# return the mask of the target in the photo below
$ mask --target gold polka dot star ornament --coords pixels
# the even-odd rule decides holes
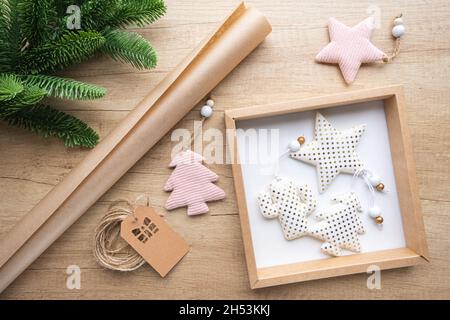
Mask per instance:
[[[316,166],[319,180],[319,189],[322,194],[332,182],[341,172],[354,174],[365,166],[355,150],[365,129],[365,124],[358,125],[344,131],[339,131],[332,126],[323,115],[317,112],[315,126],[315,140],[308,142],[304,142],[298,150],[289,154],[292,158],[312,164]]]
[[[366,168],[363,162],[356,151],[357,146],[366,127],[365,124],[357,125],[349,129],[342,131],[336,130],[322,114],[317,113],[315,124],[315,139],[307,143],[305,137],[301,136],[296,140],[291,142],[289,149],[290,157],[316,166],[319,180],[319,190],[322,194],[326,189],[340,173],[346,173],[353,174],[353,178],[361,177],[371,192],[371,204],[368,212],[370,217],[379,225],[383,224],[384,219],[381,214],[381,210],[375,203],[375,190],[384,193],[388,192],[381,178]]]

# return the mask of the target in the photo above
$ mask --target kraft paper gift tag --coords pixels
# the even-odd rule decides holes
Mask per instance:
[[[130,214],[121,224],[121,229],[120,236],[135,250],[164,278],[174,266],[186,255],[189,250],[189,246],[181,236],[172,229],[151,207],[143,206],[139,206],[135,208],[134,215]]]

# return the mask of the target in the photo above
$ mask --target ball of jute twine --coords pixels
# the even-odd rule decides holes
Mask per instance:
[[[125,271],[133,271],[145,264],[145,260],[132,248],[127,244],[118,244],[118,242],[125,242],[120,240],[120,226],[122,222],[127,216],[132,215],[134,216],[134,206],[127,200],[117,200],[110,205],[106,214],[100,221],[95,230],[93,250],[94,257],[98,264],[110,270]]]

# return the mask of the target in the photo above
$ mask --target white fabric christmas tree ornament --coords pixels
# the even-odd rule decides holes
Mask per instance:
[[[286,239],[290,240],[298,238],[306,234],[308,227],[308,223],[306,218],[311,212],[315,210],[317,204],[316,199],[313,195],[310,187],[306,185],[299,185],[289,179],[277,177],[271,183],[269,187],[269,191],[260,192],[258,195],[258,202],[262,215],[267,218],[275,218],[277,217],[282,227],[283,232]]]
[[[300,150],[289,153],[292,158],[312,164],[316,166],[319,180],[319,186],[321,194],[327,188],[339,173],[343,172],[353,174],[364,167],[362,160],[359,157],[355,150],[365,129],[365,124],[356,126],[344,131],[337,131],[320,113],[316,113],[315,140],[307,143],[301,146]]]
[[[315,216],[321,221],[309,227],[308,233],[312,236],[324,241],[321,247],[323,252],[333,256],[341,256],[341,249],[345,249],[360,253],[361,249],[359,235],[366,233],[360,216],[362,209],[358,198],[355,193],[350,192],[345,194],[334,197],[333,201],[338,202]]]

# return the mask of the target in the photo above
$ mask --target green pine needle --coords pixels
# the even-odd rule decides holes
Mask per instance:
[[[55,4],[55,0],[22,0],[18,2],[18,19],[23,35],[28,41],[32,45],[36,44],[42,41],[49,39],[52,31],[52,23],[54,27],[57,22],[57,16]]]
[[[103,97],[106,93],[106,89],[98,86],[66,78],[46,75],[30,75],[22,77],[24,83],[31,85],[35,85],[46,90],[49,96],[53,96],[58,98],[75,100],[96,99]]]
[[[23,91],[20,93],[13,99],[9,101],[4,102],[3,105],[8,105],[20,107],[24,107],[36,104],[37,103],[43,99],[47,94],[46,90],[40,88],[36,86],[32,86],[28,87],[25,87]]]
[[[135,24],[139,26],[143,26],[153,22],[165,14],[166,10],[166,6],[163,0],[88,0],[83,3],[81,8],[83,20],[83,24],[82,28],[88,30],[102,30],[107,27],[112,28],[123,28],[131,24]],[[108,10],[104,9],[107,6]]]
[[[18,77],[14,75],[10,74],[0,74],[0,102],[3,101],[7,101],[17,97],[15,96],[24,90],[22,83]]]
[[[138,1],[130,0],[117,1],[117,5],[114,12],[109,16],[105,16],[108,18],[107,25],[110,27],[116,27],[123,28],[131,24],[137,25],[141,27],[154,22],[166,13],[166,6],[163,0],[142,0]]]
[[[128,0],[122,0],[116,13],[109,21],[108,25],[111,27],[121,27],[123,28],[131,24],[135,24],[141,27],[154,22],[164,15],[167,9],[165,4],[163,0],[142,0],[138,1]]]
[[[81,31],[79,32],[68,32],[57,39],[32,48],[23,54],[21,69],[33,74],[43,72],[51,72],[63,69],[71,65],[76,64],[94,55],[94,53],[102,47],[105,41],[104,37],[100,33],[93,31]]]
[[[0,0],[0,68],[0,72],[12,72],[16,67],[20,51],[24,44],[24,38],[22,34],[18,20],[19,13],[17,0]]]
[[[2,28],[2,30],[6,30],[9,29],[10,23],[10,16],[11,10],[10,1],[8,0],[0,0],[0,28]],[[4,34],[3,32],[2,37]]]
[[[86,0],[81,6],[81,11],[82,23],[81,27],[85,30],[103,30],[107,25],[107,21],[111,19],[112,14],[117,6],[117,0]],[[109,10],[105,10],[106,7]]]
[[[29,107],[41,101],[47,94],[45,90],[40,88],[36,86],[31,86],[29,87],[25,87],[23,91],[16,95],[13,99],[6,101],[1,102],[0,107],[0,118],[4,117],[23,109],[25,110]]]
[[[97,133],[85,123],[78,119],[70,115],[46,105],[38,104],[25,110],[21,110],[4,118],[10,125],[16,126],[27,129],[44,137],[54,136],[63,139],[66,147],[83,147],[92,148],[98,143],[99,137]]]
[[[102,49],[103,52],[109,55],[114,59],[123,62],[127,62],[131,64],[136,68],[141,69],[149,69],[156,66],[157,59],[156,54],[149,42],[146,41],[143,37],[136,33],[117,30],[113,30],[105,34],[106,41]]]

